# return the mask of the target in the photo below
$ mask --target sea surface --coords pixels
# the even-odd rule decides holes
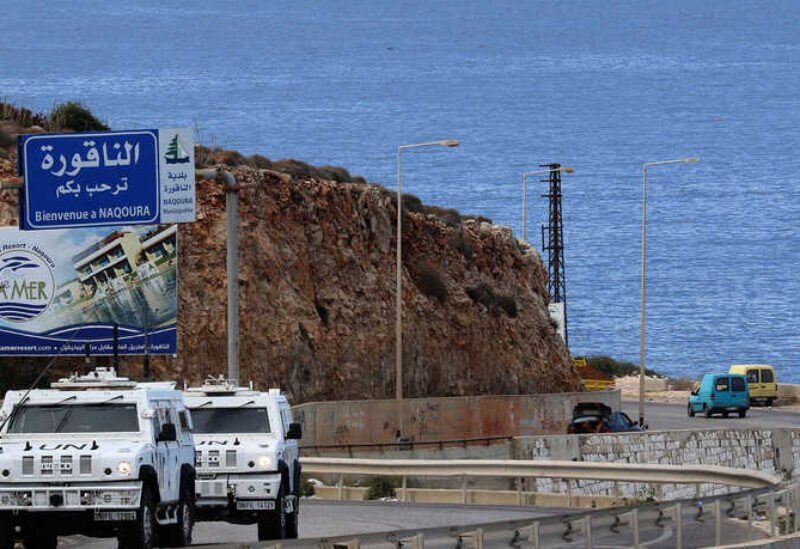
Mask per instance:
[[[700,164],[654,167],[649,174],[647,365],[661,372],[691,378],[738,363],[770,363],[778,367],[780,380],[800,382],[800,1],[602,1],[370,0],[332,1],[71,1],[4,0],[0,55],[0,94],[19,104],[45,111],[56,101],[82,100],[116,129],[195,125],[200,140],[249,153],[343,166],[371,181],[394,186],[396,146],[446,138],[462,140],[458,149],[424,149],[407,154],[404,162],[405,188],[425,201],[489,217],[521,234],[521,173],[547,162],[559,162],[576,170],[564,180],[564,216],[570,345],[574,354],[607,354],[638,363],[641,194],[642,163],[698,155]],[[531,183],[528,236],[538,246],[546,208],[540,183]]]

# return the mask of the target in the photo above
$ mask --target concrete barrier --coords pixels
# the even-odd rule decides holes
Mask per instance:
[[[580,402],[601,402],[614,408],[621,408],[620,391],[613,391],[496,396],[423,398],[403,400],[400,415],[395,400],[374,400],[307,403],[293,407],[294,418],[303,425],[303,446],[315,446],[349,444],[395,444],[399,416],[403,424],[403,435],[413,441],[431,441],[500,436],[516,436],[564,433],[571,418],[574,406]]]
[[[800,385],[779,383],[778,388],[778,404],[781,405],[800,403]]]

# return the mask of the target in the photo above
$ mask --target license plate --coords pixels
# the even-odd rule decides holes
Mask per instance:
[[[236,506],[238,510],[275,510],[275,500],[238,500]]]
[[[105,511],[95,510],[94,515],[94,521],[131,521],[136,520],[136,511]]]

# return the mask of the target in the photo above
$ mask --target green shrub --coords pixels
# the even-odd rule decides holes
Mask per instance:
[[[10,147],[16,144],[16,137],[10,132],[5,128],[0,128],[0,147],[5,148]]]
[[[423,203],[421,199],[415,195],[411,194],[406,194],[402,194],[403,206],[403,210],[407,212],[419,213],[423,213],[424,209]]]
[[[478,286],[468,287],[464,290],[468,296],[474,302],[482,305],[490,311],[493,310],[496,303],[494,292],[492,287],[486,283],[480,283]]]
[[[629,361],[619,361],[609,356],[603,355],[594,355],[586,357],[588,365],[608,375],[615,377],[621,377],[639,374],[639,366]],[[647,369],[645,374],[655,376],[661,376],[657,372]]]
[[[518,315],[518,311],[516,299],[513,296],[504,294],[496,294],[496,300],[498,308],[502,310],[506,313],[508,317],[512,318],[516,318]]]
[[[88,109],[78,102],[67,102],[56,106],[51,112],[48,118],[48,128],[52,130],[62,130],[67,129],[75,131],[98,131],[109,130],[108,126],[93,115]]]
[[[441,220],[447,227],[460,227],[461,223],[461,215],[456,209],[443,208],[436,206],[424,206],[424,212],[435,216]]]
[[[22,128],[30,127],[34,125],[45,126],[47,121],[47,116],[42,113],[35,113],[28,109],[22,107],[18,107],[4,101],[0,105],[0,120],[9,121]]]
[[[317,169],[321,179],[330,180],[342,183],[352,181],[352,177],[347,169],[342,167],[330,166],[322,166]]]
[[[465,292],[470,299],[474,302],[482,305],[491,313],[497,315],[502,311],[510,318],[516,318],[518,315],[518,308],[516,300],[512,295],[498,293],[487,283],[483,282],[475,286],[465,288]]]
[[[472,240],[466,235],[460,231],[452,236],[450,237],[450,245],[462,254],[463,257],[469,261],[473,260],[475,249]]]
[[[370,480],[367,491],[364,496],[364,500],[375,500],[383,498],[392,498],[396,497],[396,489],[399,484],[396,479],[389,477],[378,476],[380,477],[374,477]]]
[[[273,163],[266,157],[258,154],[254,154],[249,159],[250,163],[257,169],[272,169]]]
[[[448,295],[448,290],[446,285],[440,272],[436,266],[430,263],[422,263],[412,270],[412,277],[415,284],[424,295],[436,299],[441,303],[446,302]]]
[[[315,487],[313,483],[309,479],[306,475],[301,475],[301,480],[300,497],[310,497],[315,495]]]

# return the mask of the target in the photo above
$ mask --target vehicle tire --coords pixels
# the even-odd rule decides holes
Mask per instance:
[[[194,483],[187,479],[182,490],[181,499],[178,505],[177,514],[178,519],[177,523],[164,528],[164,538],[161,543],[174,547],[183,547],[192,545],[192,537],[194,521]]]
[[[773,398],[769,398],[767,399],[766,400],[766,406],[768,407],[772,407],[775,399]]]
[[[140,506],[135,523],[124,531],[118,538],[118,545],[120,549],[151,549],[156,546],[157,526],[155,514],[155,506],[150,488],[147,483],[143,483]]]
[[[739,418],[744,418],[746,417],[747,409],[742,409],[738,411]]]
[[[279,539],[287,539],[288,516],[285,512],[284,500],[285,496],[285,489],[284,482],[282,482],[276,499],[275,510],[261,513],[258,518],[258,540],[263,541]]]
[[[299,535],[300,500],[300,482],[298,477],[295,481],[294,499],[293,512],[287,515],[287,522],[286,539],[297,539]]]
[[[25,549],[56,549],[58,536],[47,531],[46,527],[43,527],[43,532],[32,532],[23,536]]]
[[[729,413],[728,411],[724,411],[723,413],[722,411],[722,416],[723,418],[727,418],[729,417]]]
[[[15,545],[15,529],[12,522],[6,518],[2,518],[0,521],[0,549],[13,549]]]
[[[712,409],[710,408],[706,405],[703,406],[704,413],[706,418],[711,418],[712,416]]]
[[[689,405],[688,403],[687,408],[688,417],[695,417],[695,411],[690,403]]]

